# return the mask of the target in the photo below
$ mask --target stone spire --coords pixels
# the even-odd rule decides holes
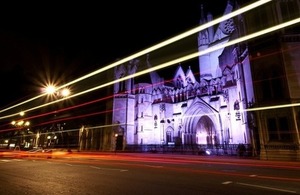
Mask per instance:
[[[151,71],[153,72],[150,72],[151,83],[155,85],[160,85],[158,86],[162,85],[164,80],[160,77],[156,71]],[[147,54],[146,63],[148,68],[152,68],[152,66],[150,62],[149,61],[149,54]]]
[[[203,51],[210,47],[209,46],[214,36],[212,26],[212,28],[205,29],[199,32],[198,37],[198,51]],[[210,55],[208,54],[204,54],[206,55],[199,56],[199,65],[200,75],[200,79],[211,79],[212,77],[211,71],[210,68]],[[212,18],[211,14],[208,15],[206,19],[203,5],[201,5],[201,12],[200,25],[202,25],[212,20]]]

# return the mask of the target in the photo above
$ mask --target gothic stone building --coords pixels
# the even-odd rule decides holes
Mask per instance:
[[[299,103],[299,65],[300,55],[295,48],[299,45],[299,28],[291,27],[248,42],[244,42],[227,47],[199,56],[199,69],[189,67],[185,69],[179,64],[172,79],[167,81],[156,72],[151,72],[149,81],[137,82],[134,78],[115,84],[114,91],[112,124],[115,124],[114,131],[121,138],[123,149],[130,146],[157,145],[181,146],[194,145],[203,145],[214,148],[222,145],[221,150],[231,145],[244,144],[252,148],[252,154],[263,159],[300,159],[299,144],[299,120],[300,110],[298,105],[277,109],[266,109],[271,106],[286,105],[293,103]],[[299,16],[299,1],[276,1],[260,7],[253,11],[222,22],[217,27],[211,27],[198,33],[198,50],[202,51],[213,46],[223,44],[240,37],[286,21]],[[115,80],[139,71],[138,67],[143,63],[151,68],[151,63],[148,57],[145,61],[136,59],[115,68]],[[236,2],[229,1],[223,14],[227,14],[240,7]],[[205,15],[202,7],[200,20],[201,24],[214,20],[210,13]],[[196,76],[198,70],[201,74]]]
[[[241,102],[246,99],[250,101],[254,101],[249,59],[246,48],[242,51],[237,50],[241,48],[230,47],[221,49],[205,55],[199,56],[199,69],[192,70],[190,66],[186,71],[179,65],[172,80],[167,82],[155,72],[150,72],[150,81],[142,83],[135,83],[135,79],[131,79],[115,84],[114,91],[114,102],[113,106],[114,110],[126,110],[123,112],[113,112],[113,124],[119,124],[118,134],[123,135],[126,145],[146,144],[185,145],[205,145],[214,146],[222,144],[251,144],[251,135],[248,127],[246,121],[247,116],[242,111],[244,104]],[[211,27],[199,33],[198,40],[198,50],[204,50],[215,44],[221,44],[229,42],[235,31],[234,21],[233,19],[222,22],[216,30]],[[140,63],[144,63],[138,60],[134,60],[115,68],[115,79],[118,79],[125,75],[135,73]],[[201,24],[213,19],[210,14],[205,17],[202,13]],[[229,2],[224,14],[230,13],[234,8]],[[195,77],[194,71],[200,71],[200,77]],[[152,66],[147,57],[146,64],[150,67]],[[246,88],[243,82],[250,83]],[[243,73],[241,69],[241,63],[243,63]],[[240,64],[238,60],[242,60]]]

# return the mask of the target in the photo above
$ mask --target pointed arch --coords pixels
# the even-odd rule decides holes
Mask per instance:
[[[197,130],[199,130],[199,120],[201,125],[203,123],[206,122],[212,128],[211,132],[212,132],[211,136],[215,136],[214,135],[218,136],[220,133],[220,125],[218,115],[219,113],[203,100],[200,98],[196,97],[194,101],[187,111],[185,112],[183,120],[183,133],[184,133],[187,140],[184,140],[184,144],[187,141],[191,143],[189,144],[196,144],[197,142],[196,138]],[[204,116],[206,116],[202,119],[200,119]],[[212,141],[213,144],[216,141]],[[207,122],[207,121],[211,121],[212,122]],[[187,137],[191,137],[192,138],[187,138]],[[207,142],[210,143],[212,142]]]

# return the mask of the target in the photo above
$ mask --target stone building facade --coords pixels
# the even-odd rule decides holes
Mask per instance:
[[[170,145],[205,145],[213,148],[221,146],[223,150],[227,145],[244,144],[251,146],[253,155],[259,156],[263,159],[271,159],[282,158],[299,160],[299,105],[275,110],[261,108],[270,106],[295,103],[299,103],[299,69],[297,65],[300,54],[291,49],[299,46],[299,32],[295,28],[279,31],[247,43],[243,42],[199,56],[199,65],[197,70],[194,66],[182,67],[180,63],[172,79],[167,81],[156,72],[150,72],[150,79],[137,82],[135,78],[116,83],[114,87],[113,111],[112,122],[114,126],[113,130],[121,139],[123,149],[133,145]],[[299,1],[276,1],[260,7],[255,11],[221,22],[217,27],[210,27],[198,33],[198,50],[202,51],[217,45],[221,45],[250,33],[261,30],[258,26],[267,26],[260,23],[268,22],[268,26],[276,25],[299,15]],[[151,69],[151,61],[149,55],[144,62],[137,59],[121,65],[115,68],[115,80],[138,72],[140,64],[145,64]],[[228,1],[227,5],[224,10],[224,15],[234,11],[242,5],[241,1]],[[201,25],[214,19],[213,15],[205,13],[202,7],[200,21]],[[252,20],[259,13],[259,20]],[[287,18],[286,12],[290,13],[291,18]],[[277,52],[274,56],[271,52]],[[201,72],[198,76],[195,72]]]
[[[251,135],[247,123],[247,113],[242,111],[245,104],[242,102],[248,99],[250,104],[254,101],[249,58],[246,47],[241,48],[235,47],[224,48],[205,55],[199,56],[199,68],[194,70],[190,67],[185,70],[180,64],[171,81],[166,81],[154,71],[150,73],[150,80],[142,83],[136,83],[134,78],[115,84],[114,91],[114,95],[113,110],[125,110],[113,113],[113,124],[119,124],[117,132],[120,136],[124,136],[124,145],[162,144],[165,145],[184,145],[201,144],[213,146],[223,144],[251,144]],[[213,26],[199,33],[198,38],[198,50],[204,50],[216,44],[223,44],[229,41],[237,29],[232,18],[221,23],[215,31]],[[139,64],[144,63],[150,68],[151,63],[148,57],[145,62],[134,60],[115,68],[115,79],[119,79],[127,75],[134,74],[138,69]],[[202,13],[201,24],[213,19],[212,15],[205,16]],[[229,2],[224,14],[230,13],[234,8]],[[200,71],[200,76],[196,77],[194,71]],[[246,88],[244,83],[249,83]]]

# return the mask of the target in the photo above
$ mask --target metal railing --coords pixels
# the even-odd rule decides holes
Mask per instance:
[[[215,145],[201,145],[197,144],[187,145],[182,145],[178,146],[174,145],[155,145],[151,144],[149,145],[127,145],[124,151],[125,152],[138,152],[143,153],[147,152],[154,153],[168,153],[181,154],[185,154],[204,155],[208,153],[211,155],[224,155],[233,156],[238,155],[249,156],[253,156],[252,146],[249,144],[242,144],[243,146],[241,149],[241,144],[237,144]]]

